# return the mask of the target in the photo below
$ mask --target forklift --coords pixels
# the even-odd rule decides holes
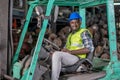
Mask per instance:
[[[13,73],[12,77],[11,78],[13,80],[15,79],[20,80],[34,80],[33,78],[34,74],[38,59],[38,57],[42,44],[47,26],[51,12],[52,9],[54,5],[61,6],[78,6],[79,8],[79,12],[82,17],[82,24],[81,26],[82,28],[86,28],[86,18],[85,13],[86,13],[85,9],[89,7],[96,6],[104,4],[106,4],[107,8],[107,18],[108,24],[109,38],[109,42],[110,52],[109,50],[110,56],[110,61],[106,67],[105,65],[105,69],[106,73],[101,72],[100,74],[98,73],[93,73],[95,72],[88,74],[84,73],[84,74],[80,76],[82,77],[76,78],[78,76],[73,76],[71,79],[69,74],[67,77],[67,79],[60,79],[63,80],[84,80],[82,79],[87,80],[120,80],[120,63],[118,59],[117,52],[116,34],[115,20],[114,13],[114,4],[113,0],[80,0],[71,0],[73,1],[65,0],[30,0],[32,1],[28,1],[29,7],[25,21],[24,25],[20,38],[17,49],[15,53],[12,61],[12,65],[11,69]],[[36,45],[32,53],[33,53],[31,60],[31,62],[29,68],[24,72],[23,76],[18,75],[20,74],[20,72],[21,66],[18,61],[19,54],[27,31],[28,30],[28,26],[30,22],[31,17],[34,9],[36,6],[40,6],[41,5],[45,5],[46,7],[46,11],[42,26],[40,31],[39,34]],[[92,78],[88,77],[87,78],[83,78],[85,77],[93,74]],[[5,77],[9,78],[7,75],[3,77]],[[103,74],[105,74],[101,76],[97,76],[100,75]],[[94,58],[93,60],[93,65],[94,63]],[[98,62],[97,64],[99,64]],[[41,78],[40,80],[42,80]],[[45,80],[44,78],[43,80]]]

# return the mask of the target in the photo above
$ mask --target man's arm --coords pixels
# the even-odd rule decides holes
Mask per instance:
[[[68,53],[73,54],[81,54],[86,53],[86,54],[90,52],[91,51],[87,48],[82,48],[84,49],[72,50]]]
[[[83,40],[84,48],[83,49],[73,50],[70,51],[68,50],[69,53],[74,54],[80,54],[87,53],[85,54],[90,53],[94,51],[94,48],[91,36],[88,31],[84,31],[86,32],[83,32],[81,36]]]

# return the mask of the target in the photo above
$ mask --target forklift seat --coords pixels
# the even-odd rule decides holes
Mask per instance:
[[[75,64],[70,66],[66,66],[62,67],[62,71],[61,69],[62,73],[70,73],[83,72],[87,72],[91,70],[92,70],[93,66],[92,61],[93,57],[93,53],[89,53],[86,58],[82,59],[79,59],[79,61],[75,63]]]

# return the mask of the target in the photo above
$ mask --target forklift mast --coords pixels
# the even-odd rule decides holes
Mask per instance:
[[[103,78],[99,80],[113,80],[113,79],[115,80],[120,79],[120,62],[118,60],[117,53],[117,49],[116,44],[117,46],[116,39],[116,29],[115,24],[114,9],[113,0],[33,0],[28,2],[29,6],[28,12],[26,18],[25,22],[21,35],[18,46],[13,59],[12,64],[12,65],[16,62],[18,61],[18,57],[23,43],[23,41],[25,37],[25,35],[27,31],[29,22],[30,22],[30,19],[32,15],[33,10],[36,6],[41,5],[46,5],[47,7],[44,20],[43,19],[43,24],[40,32],[39,33],[38,39],[36,44],[34,52],[30,66],[28,70],[25,74],[21,79],[22,80],[32,80],[35,69],[37,63],[38,57],[38,55],[40,51],[42,43],[44,37],[48,22],[50,14],[51,14],[52,7],[55,5],[62,6],[78,6],[79,8],[79,12],[81,15],[83,19],[82,22],[82,28],[85,28],[86,25],[85,18],[86,20],[85,15],[85,8],[93,6],[97,6],[102,4],[106,4],[107,8],[107,17],[108,25],[109,37],[110,53],[110,61],[108,66],[107,67],[106,72],[106,76]]]

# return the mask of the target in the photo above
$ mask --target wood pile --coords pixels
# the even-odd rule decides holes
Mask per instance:
[[[89,14],[87,17],[87,27],[93,36],[93,41],[95,48],[94,52],[94,56],[97,57],[104,59],[110,59],[109,43],[108,35],[108,31],[107,18],[105,11],[104,13],[100,13],[93,15]],[[57,34],[52,33],[52,30],[51,32],[50,30],[51,33],[49,33],[48,40],[52,41],[54,43],[60,47],[61,48],[63,48],[65,46],[66,40],[67,37],[70,31],[71,31],[69,26],[66,26],[63,28],[58,32],[57,33]],[[117,48],[118,52],[117,55],[118,53],[118,58],[120,58],[120,43],[118,39],[117,42]],[[120,33],[117,29],[117,35],[120,35]]]
[[[104,59],[110,59],[110,55],[109,44],[108,32],[107,17],[105,11],[104,13],[100,13],[95,15],[91,15],[90,12],[88,17],[87,15],[87,24],[88,28],[90,31],[91,32],[92,30],[93,36],[93,42],[95,47],[94,56],[97,57]],[[119,40],[120,32],[116,26],[117,32],[117,49],[118,59],[120,59],[120,44]],[[94,29],[93,26],[96,26],[97,28],[97,30]]]
[[[65,45],[66,39],[70,31],[70,27],[68,26],[66,26],[63,28],[57,33],[56,34],[51,31],[51,29],[47,29],[45,36],[45,38],[46,38],[51,42],[57,45],[59,48],[63,48]],[[53,47],[51,45],[45,45],[48,47],[49,46],[49,48],[51,48],[53,50],[51,47]]]
[[[107,19],[106,12],[102,11],[103,12],[92,14],[91,12],[87,12],[87,15],[86,20],[87,18],[86,25],[87,27],[93,36],[93,41],[95,48],[94,52],[94,56],[97,57],[105,59],[110,59],[109,43],[108,36],[108,30]],[[65,46],[66,40],[66,39],[68,35],[71,30],[69,26],[67,26],[63,27],[60,31],[59,29],[59,32],[53,33],[51,29],[47,29],[46,33],[45,34],[45,38],[46,38],[50,41],[55,44],[60,48],[63,48]],[[120,36],[119,38],[120,34],[120,26],[118,26],[116,27],[117,31],[117,46],[118,58],[120,58]],[[35,33],[33,34],[36,35],[38,36],[39,31],[41,31],[39,30],[41,29],[36,29]],[[29,38],[29,33],[28,36],[26,36],[25,42],[27,42]],[[33,40],[34,39],[33,43],[37,41],[37,39],[36,41],[37,37],[34,38],[32,33]],[[61,11],[60,9],[59,16],[59,17],[64,16],[62,15],[60,16],[60,13],[64,13],[65,11]],[[70,13],[69,8],[67,13],[66,11],[66,13],[68,18],[68,13]],[[14,44],[16,45],[16,40]],[[119,18],[118,14],[117,17]],[[52,47],[51,45],[50,47]],[[48,48],[48,45],[47,46]],[[15,47],[16,49],[16,46]]]

